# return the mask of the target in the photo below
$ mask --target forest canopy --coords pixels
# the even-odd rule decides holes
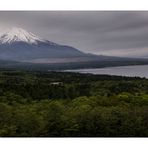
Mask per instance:
[[[144,78],[132,77],[109,76],[105,75],[99,75],[85,74],[61,72],[46,72],[12,71],[0,71],[0,136],[3,137],[134,137],[141,137],[148,136],[148,80]]]

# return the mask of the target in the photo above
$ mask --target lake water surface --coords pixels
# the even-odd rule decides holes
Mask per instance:
[[[66,71],[73,72],[85,73],[100,74],[114,75],[121,76],[129,76],[133,77],[135,76],[148,78],[148,65],[139,65],[135,66],[128,66],[112,67],[101,68],[85,69],[70,70],[66,70]]]

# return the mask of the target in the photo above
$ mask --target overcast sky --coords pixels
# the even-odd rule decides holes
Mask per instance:
[[[0,31],[2,32],[6,29],[12,27],[20,27],[37,35],[44,38],[57,43],[72,46],[82,51],[91,53],[107,55],[123,56],[144,57],[148,57],[148,12],[118,12],[120,11],[112,12],[103,12],[99,11],[87,12],[81,11],[77,12],[67,11],[61,11],[53,12],[49,11],[31,12],[4,12],[0,11]]]

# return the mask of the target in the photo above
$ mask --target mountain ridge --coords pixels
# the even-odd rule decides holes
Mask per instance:
[[[4,33],[3,32],[0,36],[0,44],[10,44],[16,42],[25,42],[31,44],[38,44],[40,42],[48,43],[56,45],[56,43],[51,42],[40,37],[30,32],[28,32],[25,30],[21,28],[13,27],[12,28],[8,30]]]
[[[61,45],[41,38],[37,36],[32,33],[20,28],[12,28],[11,30],[5,33],[0,36],[0,59],[4,60],[8,60],[21,61],[42,58],[65,58],[72,57],[85,56],[85,54],[77,49],[73,47],[65,45]]]
[[[0,64],[2,60],[6,61],[1,63],[6,63],[6,65],[14,65],[11,67],[15,67],[15,65],[21,65],[19,66],[28,65],[34,65],[38,64],[43,66],[43,64],[46,68],[51,67],[57,66],[59,69],[59,66],[63,67],[67,65],[68,68],[74,67],[74,68],[78,67],[79,68],[83,67],[87,68],[87,66],[90,67],[97,67],[109,65],[117,66],[124,65],[133,64],[137,63],[144,64],[148,63],[148,59],[131,58],[121,57],[109,56],[90,54],[92,53],[85,53],[73,47],[65,45],[61,45],[42,38],[37,36],[32,33],[20,28],[12,28],[12,29],[4,33],[0,36]]]

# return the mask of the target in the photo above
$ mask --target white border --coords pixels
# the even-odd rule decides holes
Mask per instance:
[[[0,0],[0,10],[148,10],[148,1],[146,0]]]
[[[130,139],[124,138],[10,138],[8,139],[0,139],[0,147],[3,148],[147,148],[148,144],[148,140],[143,138],[128,138]]]

